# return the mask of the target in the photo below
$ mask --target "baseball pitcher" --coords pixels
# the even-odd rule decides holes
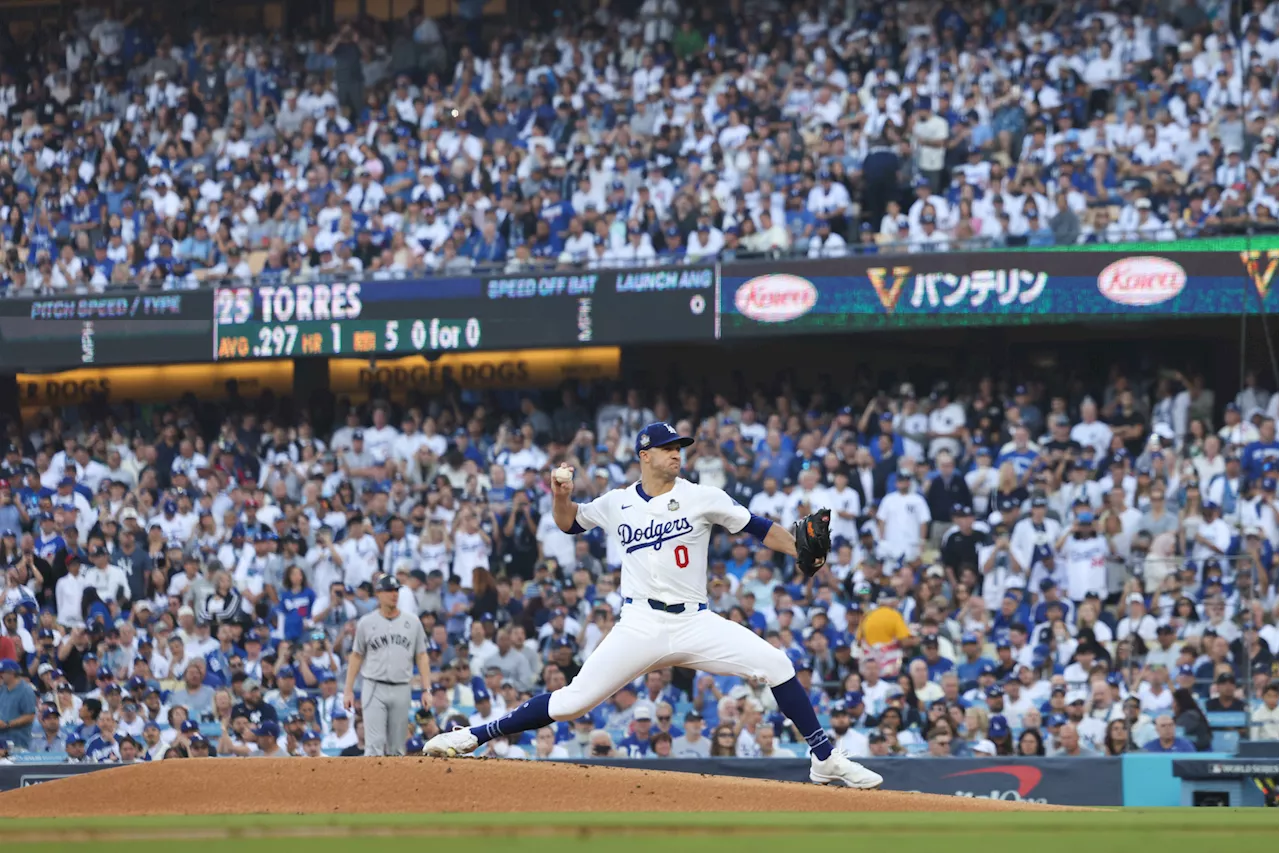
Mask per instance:
[[[762,680],[771,687],[779,707],[806,739],[811,753],[811,780],[819,784],[837,783],[856,788],[876,788],[883,782],[879,775],[850,760],[830,743],[786,654],[747,629],[709,611],[706,602],[708,545],[714,525],[755,536],[768,548],[797,558],[797,564],[808,577],[824,565],[830,545],[830,511],[824,509],[798,520],[790,532],[770,520],[753,515],[720,490],[680,479],[680,449],[694,442],[667,423],[653,423],[638,433],[635,446],[641,469],[640,481],[627,488],[610,491],[584,506],[572,502],[572,469],[562,465],[553,476],[553,514],[558,527],[573,535],[594,527],[604,527],[622,548],[621,592],[624,602],[618,624],[587,659],[577,677],[567,687],[534,697],[500,719],[478,726],[441,733],[425,744],[425,755],[446,757],[469,753],[490,739],[573,719],[589,711],[627,683],[652,670],[674,666]]]

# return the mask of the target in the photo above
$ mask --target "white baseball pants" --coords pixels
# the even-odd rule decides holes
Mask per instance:
[[[623,686],[649,671],[670,666],[681,666],[718,675],[735,675],[764,681],[772,688],[795,677],[794,667],[785,653],[746,628],[707,610],[674,614],[652,609],[644,602],[624,604],[618,622],[584,663],[576,678],[565,687],[551,694],[548,711],[555,720],[571,720],[595,708]]]

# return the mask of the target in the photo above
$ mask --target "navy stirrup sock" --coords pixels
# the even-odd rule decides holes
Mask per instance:
[[[549,712],[549,704],[551,693],[543,693],[532,698],[497,720],[484,725],[472,727],[470,731],[477,739],[480,745],[486,743],[494,738],[545,727],[555,722]]]
[[[826,760],[832,753],[832,746],[826,733],[821,727],[816,714],[803,688],[795,677],[771,689],[778,704],[779,710],[794,723],[808,744],[811,753],[820,760]]]

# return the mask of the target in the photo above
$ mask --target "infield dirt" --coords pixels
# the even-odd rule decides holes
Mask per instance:
[[[862,791],[802,784],[694,774],[528,761],[472,759],[407,758],[172,760],[128,766],[74,776],[0,794],[0,818],[246,814],[330,814],[456,812],[841,812],[983,812],[1056,809],[1020,803],[886,791]]]

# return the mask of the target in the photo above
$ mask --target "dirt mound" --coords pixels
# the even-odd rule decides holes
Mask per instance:
[[[704,775],[554,763],[473,759],[394,758],[169,760],[84,774],[0,794],[0,817],[56,817],[118,815],[387,813],[457,812],[633,812],[801,811],[810,812],[869,811],[1002,811],[1047,808],[1017,803],[886,791],[860,791],[803,784]]]

